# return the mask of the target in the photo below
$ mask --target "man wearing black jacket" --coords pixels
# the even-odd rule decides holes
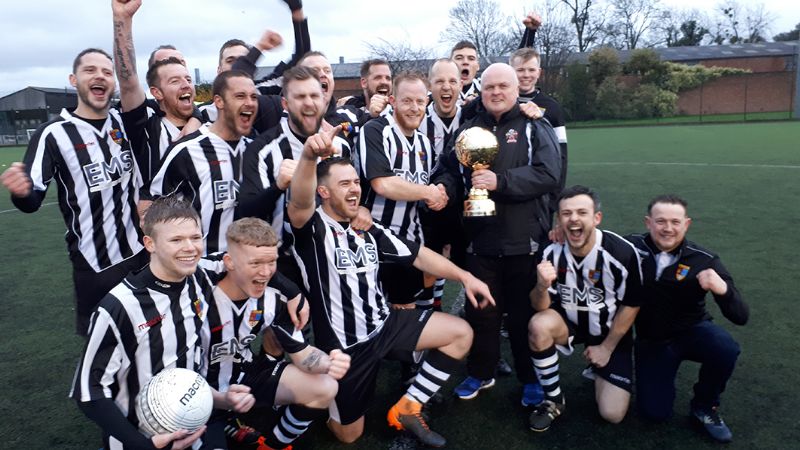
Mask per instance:
[[[538,392],[540,402],[541,394],[532,368],[527,343],[527,323],[533,313],[527,297],[535,281],[535,254],[549,231],[548,196],[559,188],[561,171],[558,141],[551,127],[545,121],[534,121],[523,116],[517,103],[518,83],[514,70],[506,64],[493,64],[484,71],[482,100],[477,116],[460,127],[454,138],[470,127],[482,127],[493,131],[499,142],[500,150],[490,169],[474,170],[460,168],[451,141],[439,161],[432,183],[445,185],[449,198],[456,198],[471,187],[488,190],[496,205],[497,216],[465,218],[464,225],[469,245],[466,262],[466,268],[488,284],[497,302],[497,308],[479,309],[466,305],[466,317],[476,334],[467,363],[468,377],[455,391],[461,399],[475,398],[479,390],[492,386],[494,372],[500,353],[499,331],[503,312],[508,313],[507,326],[518,379],[526,385],[524,392]]]
[[[733,371],[740,349],[738,344],[726,330],[711,322],[711,317],[705,307],[705,296],[709,291],[725,317],[737,325],[745,325],[749,316],[749,309],[734,284],[732,277],[716,255],[684,238],[692,221],[687,215],[687,203],[681,197],[663,194],[650,202],[645,220],[649,233],[629,236],[629,240],[637,247],[642,259],[644,294],[640,312],[636,321],[636,349],[637,399],[641,414],[654,420],[665,420],[672,416],[675,394],[675,378],[680,363],[685,360],[701,362],[701,367],[691,403],[691,415],[698,420],[715,440],[728,443],[733,437],[717,411],[722,393]]]

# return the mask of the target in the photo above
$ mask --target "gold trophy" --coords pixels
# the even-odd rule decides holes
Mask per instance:
[[[468,129],[461,133],[456,140],[455,149],[457,158],[462,165],[473,170],[488,169],[499,151],[499,144],[494,134],[487,129],[475,126]],[[479,189],[472,187],[469,192],[468,199],[464,201],[464,217],[480,217],[496,215],[495,203],[489,197],[487,189]]]

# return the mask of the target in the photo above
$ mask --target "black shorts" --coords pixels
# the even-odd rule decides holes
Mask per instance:
[[[401,305],[411,304],[415,302],[417,296],[424,287],[424,276],[422,272],[415,267],[392,263],[380,263],[379,275],[381,282],[383,291],[389,303]]]
[[[405,360],[412,361],[417,342],[426,324],[433,312],[429,310],[407,309],[391,310],[380,332],[368,341],[359,344],[345,351],[351,356],[350,368],[347,373],[339,382],[339,389],[336,397],[329,409],[331,418],[344,426],[353,423],[365,414],[373,398],[381,360],[391,353],[394,359],[403,359],[400,355],[405,355]]]
[[[273,407],[279,382],[283,372],[288,364],[286,361],[273,359],[262,353],[254,358],[254,360],[245,367],[241,384],[249,386],[256,401],[255,407]]]
[[[610,356],[608,363],[601,368],[591,365],[583,372],[584,376],[591,379],[595,376],[599,376],[610,383],[628,392],[632,392],[633,386],[633,343],[632,334],[630,330],[620,341]],[[585,344],[585,346],[599,345],[606,338],[602,336],[593,336],[583,333],[571,322],[567,318],[561,308],[552,308],[559,313],[570,331],[567,346],[556,345],[557,349],[564,355],[570,355],[574,352],[573,344]]]
[[[107,268],[101,272],[95,272],[94,270],[80,253],[71,256],[73,267],[74,297],[76,316],[76,334],[87,337],[91,315],[100,301],[131,272],[140,269],[149,263],[149,253],[144,249],[137,254],[117,264]]]

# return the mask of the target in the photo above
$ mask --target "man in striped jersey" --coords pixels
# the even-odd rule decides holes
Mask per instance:
[[[138,271],[132,272],[103,298],[92,316],[87,344],[79,361],[70,395],[84,414],[100,426],[104,436],[104,448],[108,450],[158,448],[169,446],[174,449],[187,448],[203,434],[205,426],[191,434],[184,430],[147,437],[139,432],[135,401],[140,390],[161,370],[175,367],[198,370],[202,362],[200,335],[212,290],[212,281],[204,270],[197,270],[197,264],[203,251],[199,217],[191,205],[175,198],[165,198],[153,203],[143,221],[144,244],[151,257],[150,264]],[[213,391],[214,407],[244,412],[252,406],[253,398],[247,386],[233,385],[224,393]]]
[[[279,125],[262,134],[248,145],[244,155],[243,176],[239,210],[239,215],[245,217],[258,217],[269,222],[278,233],[282,241],[278,265],[282,273],[286,275],[295,283],[301,283],[302,278],[290,253],[291,241],[283,234],[284,224],[285,194],[293,175],[307,137],[317,133],[321,130],[325,109],[321,85],[316,71],[304,66],[299,66],[286,71],[283,76],[283,90],[282,105],[289,116],[281,120]],[[334,136],[334,145],[337,149],[337,154],[350,158],[350,147],[348,141],[341,136]],[[368,218],[368,212],[365,208],[364,213]]]
[[[0,178],[3,185],[9,190],[13,204],[21,211],[28,213],[36,212],[42,204],[51,181],[57,180],[59,205],[67,229],[66,238],[69,255],[73,265],[76,311],[76,333],[83,336],[87,333],[90,314],[102,297],[132,270],[142,267],[149,259],[140,241],[139,219],[136,208],[136,180],[139,175],[129,141],[119,113],[108,109],[115,87],[112,58],[103,50],[90,48],[80,52],[74,61],[70,82],[78,91],[78,107],[73,111],[63,110],[57,118],[41,125],[31,139],[23,161],[12,163]]]
[[[470,346],[472,333],[465,321],[443,313],[412,309],[392,310],[387,305],[378,276],[379,264],[384,263],[415,265],[419,270],[464,283],[467,296],[476,307],[489,305],[493,300],[485,284],[439,255],[411,241],[407,241],[377,223],[365,232],[358,232],[350,226],[350,221],[357,216],[361,192],[359,176],[349,160],[341,158],[328,158],[317,164],[317,158],[330,156],[335,150],[332,144],[336,129],[308,137],[291,184],[291,196],[287,211],[291,224],[296,258],[303,269],[305,288],[309,291],[316,343],[324,352],[339,348],[353,357],[350,370],[340,381],[338,394],[330,409],[329,427],[342,442],[354,442],[363,433],[365,412],[374,392],[380,359],[391,353],[404,354],[410,363],[412,351],[429,350],[413,383],[400,401],[391,408],[387,418],[391,426],[411,431],[427,445],[440,447],[445,444],[444,438],[429,429],[421,415],[421,407],[442,387]],[[316,194],[321,198],[321,206],[316,206]]]
[[[233,220],[241,179],[241,160],[245,147],[250,141],[246,136],[250,134],[258,106],[256,89],[251,78],[243,72],[227,71],[217,76],[213,84],[214,102],[220,112],[220,119],[210,125],[204,125],[198,130],[172,146],[161,168],[151,183],[150,193],[154,198],[169,195],[180,195],[189,200],[199,212],[205,239],[205,248],[208,253],[226,250],[225,231]]]
[[[345,105],[351,105],[364,111],[374,118],[382,115],[391,113],[391,109],[386,109],[389,105],[389,97],[392,91],[392,74],[390,65],[385,59],[370,59],[363,62],[360,68],[360,84],[363,94],[340,100],[346,100]]]
[[[565,409],[565,398],[561,390],[557,349],[566,356],[572,354],[574,344],[585,343],[583,355],[589,364],[583,375],[594,380],[596,401],[600,415],[610,423],[620,423],[625,416],[629,405],[633,375],[631,327],[639,310],[641,299],[641,271],[638,253],[632,244],[614,233],[596,228],[601,222],[600,202],[596,194],[585,186],[573,186],[563,191],[558,200],[558,223],[566,242],[552,244],[545,249],[537,270],[537,282],[530,294],[532,306],[537,311],[529,323],[529,344],[536,373],[545,392],[545,400],[536,406],[530,417],[530,429],[544,432]]]
[[[430,140],[417,129],[424,119],[427,102],[427,89],[422,76],[415,73],[402,73],[394,79],[394,94],[389,97],[394,113],[367,122],[359,133],[358,162],[361,177],[365,187],[364,206],[371,211],[372,217],[401,237],[421,245],[425,243],[418,213],[418,202],[423,202],[430,210],[439,211],[447,204],[448,199],[443,186],[429,184],[433,155]],[[423,289],[423,274],[415,268],[396,264],[381,265],[381,283],[390,303],[396,307],[413,307],[418,293]]]
[[[207,366],[203,372],[212,387],[223,392],[238,382],[251,387],[257,407],[271,407],[275,405],[288,405],[279,421],[265,437],[264,442],[271,448],[285,448],[306,431],[312,421],[326,416],[328,407],[335,397],[338,387],[337,380],[343,377],[349,366],[350,356],[335,349],[327,354],[312,346],[306,344],[300,331],[308,320],[308,304],[303,305],[299,288],[275,270],[278,256],[278,237],[265,221],[255,218],[244,218],[233,222],[226,232],[228,251],[223,257],[226,274],[215,289],[203,330],[203,348],[207,350]],[[249,345],[268,328],[274,333],[283,349],[290,355],[291,365],[264,352],[254,358]],[[219,410],[209,423],[209,431],[203,439],[207,448],[226,448],[223,430],[228,414]],[[268,352],[267,342],[266,338],[261,347]]]
[[[122,117],[142,173],[143,182],[142,191],[146,194],[153,176],[157,173],[170,145],[181,137],[181,132],[195,112],[194,100],[195,96],[194,84],[183,59],[175,56],[162,57],[154,60],[147,70],[146,77],[150,92],[157,102],[156,106],[147,101],[144,90],[140,84],[136,66],[135,49],[132,36],[133,18],[141,5],[141,0],[113,0],[112,5],[114,32],[114,43],[115,65],[120,91],[120,105]],[[142,203],[142,210],[146,209],[147,203]]]
[[[298,65],[308,67],[316,71],[319,76],[323,91],[323,97],[326,107],[324,118],[327,123],[333,126],[335,126],[347,121],[351,124],[362,124],[369,120],[370,116],[359,109],[349,105],[337,106],[337,101],[333,94],[335,89],[335,79],[333,75],[333,70],[327,58],[322,52],[316,51],[307,52],[298,62]],[[358,126],[355,131],[358,132]]]
[[[439,157],[454,133],[460,127],[461,117],[461,108],[457,103],[461,85],[458,66],[452,59],[443,58],[435,61],[429,71],[428,77],[432,100],[427,109],[425,117],[418,130],[427,136],[432,146],[432,167],[436,166]],[[466,242],[460,217],[460,205],[462,200],[460,196],[454,199],[441,211],[433,211],[422,207],[419,212],[426,246],[441,254],[446,245],[450,245],[449,255],[451,260],[462,268],[464,263]],[[434,309],[441,310],[441,302],[445,284],[443,279],[433,280],[426,276],[425,283],[425,292],[420,296],[423,301],[431,298]]]

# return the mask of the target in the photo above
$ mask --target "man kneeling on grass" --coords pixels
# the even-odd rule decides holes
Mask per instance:
[[[725,442],[732,441],[732,433],[719,414],[720,396],[733,372],[740,350],[739,345],[725,329],[713,323],[705,307],[705,299],[709,291],[725,317],[735,324],[744,325],[749,319],[749,309],[734,284],[732,277],[715,254],[684,238],[692,221],[687,214],[687,202],[674,194],[655,197],[649,204],[645,221],[648,233],[628,236],[641,254],[644,277],[644,295],[640,313],[636,320],[636,342],[637,402],[641,415],[658,422],[672,417],[675,394],[675,380],[681,361],[688,360],[700,362],[701,366],[690,407],[691,414],[716,441]]]
[[[486,284],[429,249],[401,238],[377,223],[365,232],[353,230],[349,222],[358,215],[361,193],[360,178],[351,162],[342,158],[327,158],[317,164],[317,158],[330,156],[335,152],[331,142],[340,126],[308,137],[292,181],[288,215],[294,240],[294,253],[303,274],[310,299],[316,343],[324,350],[341,349],[352,357],[351,369],[339,383],[339,393],[330,408],[329,427],[341,442],[354,442],[363,433],[365,412],[374,393],[380,360],[389,353],[407,355],[410,362],[413,351],[429,350],[414,381],[405,394],[388,412],[389,425],[412,432],[427,446],[442,447],[446,440],[428,427],[421,414],[421,408],[441,387],[469,350],[472,340],[472,330],[464,320],[442,313],[416,309],[390,310],[378,279],[379,264],[413,265],[421,271],[463,283],[468,298],[476,307],[494,302]],[[316,206],[316,194],[321,198],[321,206]]]
[[[545,393],[545,400],[536,407],[530,417],[530,429],[544,432],[565,409],[565,395],[561,392],[557,349],[566,355],[572,354],[574,343],[585,343],[584,356],[589,364],[583,375],[594,380],[596,400],[601,417],[612,423],[619,423],[624,418],[629,405],[633,374],[631,327],[639,309],[641,286],[640,261],[632,244],[614,233],[596,228],[602,220],[599,199],[593,191],[583,186],[574,186],[564,190],[559,197],[557,218],[565,243],[552,243],[545,249],[541,263],[537,267],[537,283],[530,295],[536,313],[529,322],[529,344],[536,373]]]

